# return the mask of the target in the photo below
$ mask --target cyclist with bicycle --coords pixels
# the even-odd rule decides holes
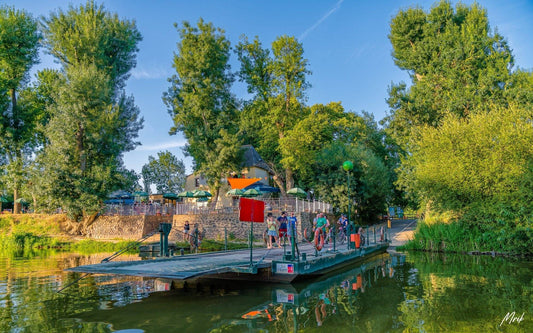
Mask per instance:
[[[338,221],[337,224],[339,232],[340,238],[341,243],[345,243],[343,242],[347,240],[347,235],[346,230],[348,225],[348,221],[346,216],[345,214],[341,214],[341,216]]]

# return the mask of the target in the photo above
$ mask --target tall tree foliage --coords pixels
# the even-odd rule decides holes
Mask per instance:
[[[211,186],[217,193],[221,185],[220,179],[230,172],[239,168],[240,144],[236,137],[237,125],[235,120],[237,116],[237,102],[230,90],[233,77],[230,72],[229,60],[230,52],[230,43],[224,35],[224,31],[200,19],[196,27],[185,21],[180,28],[175,24],[180,36],[173,65],[177,73],[169,79],[171,86],[167,92],[163,95],[163,99],[169,109],[169,113],[173,119],[174,124],[169,133],[175,135],[178,131],[182,131],[188,142],[185,148],[186,154],[193,157],[195,171],[205,175]]]
[[[49,107],[51,118],[46,128],[48,143],[40,160],[41,168],[48,174],[46,187],[54,202],[60,204],[75,221],[96,213],[101,203],[111,191],[121,187],[129,187],[136,180],[124,167],[121,154],[134,148],[138,143],[134,141],[142,125],[142,119],[132,97],[125,95],[123,88],[129,72],[135,65],[137,44],[142,38],[133,22],[121,19],[89,0],[84,7],[75,8],[71,6],[67,12],[59,11],[44,20],[44,34],[49,52],[57,57],[62,65],[63,80],[59,80],[53,92],[54,104]]]
[[[149,155],[149,163],[143,166],[142,171],[143,178],[145,185],[145,189],[149,189],[149,184],[154,184],[158,193],[170,192],[177,193],[181,192],[183,190],[183,186],[185,182],[185,167],[183,161],[179,160],[169,151],[159,152],[157,159]]]
[[[0,10],[0,153],[5,154],[7,162],[5,166],[6,183],[13,192],[15,201],[18,199],[19,193],[25,181],[25,168],[28,163],[28,159],[36,143],[35,136],[33,135],[36,124],[37,115],[33,114],[34,110],[26,106],[24,102],[20,103],[17,98],[23,90],[30,69],[38,61],[38,51],[40,35],[37,28],[37,23],[28,13],[10,7],[2,6]],[[15,202],[15,213],[20,211],[20,204]]]
[[[142,39],[141,35],[136,26],[134,21],[122,20],[115,14],[108,12],[103,5],[99,5],[93,0],[88,0],[85,5],[81,5],[76,8],[71,5],[66,12],[60,10],[51,14],[49,18],[44,19],[45,26],[44,31],[48,51],[66,68],[84,66],[94,64],[99,70],[105,70],[114,92],[120,93],[120,89],[124,87],[126,81],[129,77],[131,69],[136,66],[136,56],[138,49],[137,45]]]
[[[411,88],[404,84],[393,86],[390,91],[391,114],[387,121],[388,131],[408,153],[403,158],[398,180],[399,185],[428,208],[453,213],[457,217],[482,228],[486,224],[493,227],[514,226],[530,218],[531,208],[529,204],[531,160],[529,149],[533,84],[532,73],[521,70],[511,71],[514,64],[512,54],[503,37],[491,31],[485,10],[475,4],[469,7],[459,3],[454,10],[448,1],[441,1],[427,13],[418,8],[402,11],[392,20],[390,39],[394,49],[393,55],[398,66],[409,71],[412,78]]]
[[[467,120],[451,115],[446,116],[441,127],[437,128],[426,126],[421,130],[415,140],[410,158],[405,160],[401,169],[401,185],[408,189],[408,193],[416,193],[427,203],[440,210],[451,211],[467,216],[466,221],[470,223],[477,221],[503,221],[523,224],[533,211],[532,201],[533,185],[533,150],[531,144],[533,137],[533,129],[531,125],[533,118],[532,108],[513,105],[509,107],[494,106],[489,113],[472,114]]]
[[[379,215],[386,211],[387,203],[391,196],[390,171],[381,158],[375,154],[372,150],[357,142],[349,143],[338,141],[332,141],[321,149],[313,165],[316,177],[312,185],[317,197],[333,204],[339,212],[347,212],[350,205],[350,215],[352,219],[362,223],[372,223],[377,221]],[[354,163],[354,167],[350,174],[350,185],[348,189],[348,174],[341,167],[345,160],[350,160]]]
[[[280,142],[295,125],[306,116],[307,110],[304,106],[306,89],[310,86],[305,77],[311,73],[308,67],[308,61],[303,56],[303,46],[294,37],[286,36],[280,36],[272,44],[272,57],[269,50],[263,49],[257,37],[251,42],[244,36],[235,49],[241,64],[241,68],[238,73],[240,80],[247,83],[249,92],[255,95],[252,101],[247,104],[243,112],[242,120],[245,137],[252,138],[259,133],[260,140],[257,144],[258,150],[262,156],[271,166],[276,173],[275,180],[284,193],[288,189],[294,186],[294,172],[293,167],[288,161],[280,149]],[[257,141],[253,139],[249,142]]]
[[[340,103],[331,103],[327,105],[318,104],[311,107],[306,117],[297,122],[291,129],[287,131],[284,137],[279,140],[279,147],[282,156],[281,163],[288,166],[298,174],[300,180],[306,183],[312,182],[315,178],[314,165],[323,148],[335,139],[339,139],[339,135],[345,129],[344,126],[348,124],[350,116],[354,116],[354,114],[345,113],[344,109]]]
[[[405,148],[412,128],[421,125],[438,126],[446,114],[453,114],[464,118],[470,114],[487,110],[489,103],[505,104],[505,90],[509,88],[510,70],[513,65],[513,57],[505,40],[500,34],[491,32],[486,11],[476,4],[469,6],[459,3],[454,9],[449,1],[440,1],[427,13],[418,7],[400,11],[392,20],[389,38],[393,47],[393,57],[397,66],[410,74],[412,82],[409,88],[404,82],[390,87],[389,104],[392,112],[386,120],[390,134]]]
[[[239,79],[247,84],[249,93],[253,95],[253,99],[245,102],[241,120],[241,134],[246,142],[252,142],[275,172],[275,180],[283,192],[297,182],[299,186],[314,190],[315,195],[332,203],[342,211],[346,211],[348,206],[346,182],[346,174],[339,168],[345,160],[353,160],[361,171],[353,174],[352,189],[352,210],[358,209],[362,220],[370,222],[383,212],[391,195],[391,169],[394,164],[387,165],[384,160],[392,161],[390,154],[384,145],[384,133],[370,115],[365,113],[361,116],[345,111],[340,103],[319,104],[311,107],[305,107],[305,92],[309,85],[305,77],[310,73],[307,60],[303,58],[303,47],[294,37],[281,36],[273,42],[271,51],[262,47],[257,37],[251,42],[244,36],[235,49],[242,67],[238,71]]]

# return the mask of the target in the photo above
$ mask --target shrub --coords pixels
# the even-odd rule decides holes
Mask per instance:
[[[450,223],[436,222],[428,224],[423,221],[419,222],[418,226],[413,239],[400,248],[405,249],[454,252],[494,252],[510,254],[519,254],[528,255],[533,254],[533,232],[531,228],[528,224],[522,225],[502,224],[491,222],[471,224],[461,220]]]

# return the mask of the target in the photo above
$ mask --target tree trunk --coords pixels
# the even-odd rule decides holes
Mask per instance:
[[[37,202],[37,198],[34,193],[30,194],[32,195],[33,209],[33,213],[36,213]]]
[[[215,193],[213,195],[214,199],[212,203],[212,208],[215,209],[216,209],[216,208],[218,202],[218,198],[220,190],[220,185],[215,188]]]
[[[11,100],[12,106],[12,125],[14,129],[15,133],[14,132],[14,137],[15,143],[19,138],[20,140],[18,131],[19,129],[19,124],[17,112],[17,102],[16,93],[15,89],[10,89]],[[14,200],[13,213],[17,214],[21,214],[21,204],[16,202],[19,197],[19,190],[20,188],[19,179],[17,179],[17,176],[13,176],[14,178],[14,186],[13,190],[14,194]],[[20,159],[20,152],[15,147],[15,156],[14,160],[10,161],[10,163],[14,163],[16,167]]]
[[[16,201],[18,198],[19,197],[18,182],[15,181],[13,192],[13,198],[14,202],[13,211],[14,214],[20,214],[21,212],[21,203],[16,202]]]
[[[67,230],[70,234],[83,236],[87,235],[87,228],[94,223],[98,216],[98,212],[96,212],[91,215],[87,216],[84,216],[82,221],[78,222],[71,220],[68,221]]]
[[[283,181],[282,177],[280,177],[275,171],[275,174],[273,178],[274,181],[280,190],[281,191],[281,195],[282,197],[286,197],[287,196],[284,182]]]
[[[294,183],[293,172],[291,168],[286,168],[285,173],[286,171],[286,182],[285,180],[286,186],[286,191],[294,187]]]

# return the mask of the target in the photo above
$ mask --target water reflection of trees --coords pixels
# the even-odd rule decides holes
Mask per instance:
[[[150,281],[143,281],[139,278],[119,278],[112,276],[95,276],[91,275],[82,280],[78,280],[80,273],[66,273],[62,270],[80,264],[98,263],[102,258],[110,254],[100,254],[88,256],[81,256],[71,253],[57,253],[53,251],[10,252],[4,251],[0,256],[0,276],[2,276],[0,286],[0,332],[64,332],[71,331],[73,327],[79,327],[79,332],[110,332],[109,325],[102,323],[80,323],[73,319],[66,319],[77,314],[102,308],[106,302],[110,302],[127,305],[140,297],[146,297],[147,291],[140,293],[139,285],[146,285]],[[76,283],[58,295],[57,291],[72,282]]]
[[[402,301],[402,294],[395,280],[396,268],[401,258],[384,255],[377,260],[367,262],[357,268],[305,285],[278,288],[273,291],[272,301],[261,305],[244,314],[242,318],[255,322],[253,327],[258,328],[262,327],[277,332],[294,332],[322,326],[326,326],[328,330],[343,331],[348,327],[368,331],[368,327],[378,327],[388,328],[392,326],[390,313],[394,311],[394,307]]]
[[[406,288],[405,299],[400,305],[401,315],[399,319],[408,329],[432,332],[450,331],[455,332],[479,332],[500,331],[533,332],[533,321],[528,319],[518,325],[499,326],[506,313],[515,311],[519,315],[532,312],[533,288],[532,262],[521,261],[511,258],[449,254],[419,253],[410,255],[410,261],[414,263],[417,270],[416,275],[418,280],[414,288]]]
[[[533,285],[532,262],[519,261],[507,258],[454,255],[439,255],[423,253],[417,255],[411,254],[408,261],[397,267],[397,257],[382,257],[379,262],[363,265],[359,271],[351,271],[340,281],[334,278],[312,284],[291,296],[291,291],[279,289],[271,302],[262,306],[272,317],[262,316],[250,320],[255,320],[254,328],[263,328],[277,332],[314,330],[321,326],[325,329],[339,331],[383,332],[387,331],[462,332],[508,331],[513,332],[533,331],[533,321],[526,317],[522,323],[501,328],[500,324],[506,314],[515,310],[518,317],[523,313],[532,313]]]
[[[0,332],[26,331],[31,332],[108,332],[119,329],[135,328],[163,332],[180,331],[225,332],[259,331],[282,332],[325,330],[336,332],[352,331],[371,332],[416,331],[438,332],[445,331],[499,331],[533,332],[532,320],[527,316],[532,313],[533,285],[533,263],[526,261],[515,261],[508,258],[476,257],[460,255],[438,255],[422,253],[418,255],[410,254],[404,263],[397,257],[385,254],[356,267],[315,280],[293,285],[272,286],[268,285],[223,284],[219,286],[207,285],[164,293],[151,293],[155,287],[143,279],[100,275],[92,275],[75,283],[58,296],[55,291],[80,277],[79,273],[65,273],[62,269],[74,265],[98,262],[101,258],[79,258],[71,254],[45,255],[32,259],[21,259],[14,256],[0,257],[0,272],[2,279],[0,286]],[[524,322],[514,326],[498,327],[504,316],[512,311],[527,313]]]

